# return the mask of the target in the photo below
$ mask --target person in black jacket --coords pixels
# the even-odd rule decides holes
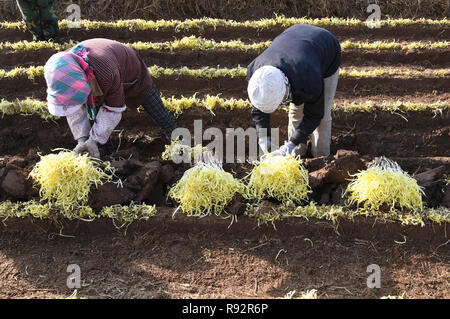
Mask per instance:
[[[247,69],[248,89],[249,98],[253,106],[251,113],[257,128],[260,146],[263,153],[268,153],[271,147],[270,134],[270,113],[274,112],[280,105],[290,103],[289,115],[288,140],[274,154],[283,155],[289,153],[304,156],[307,150],[307,139],[312,133],[311,152],[314,157],[330,155],[331,133],[331,110],[338,80],[341,60],[341,50],[340,43],[334,35],[325,29],[311,25],[299,24],[290,27],[274,39],[271,45],[250,63]]]

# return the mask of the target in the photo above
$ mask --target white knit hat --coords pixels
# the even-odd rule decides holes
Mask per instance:
[[[281,103],[286,93],[286,85],[289,83],[287,78],[281,70],[272,66],[263,66],[255,71],[250,80],[248,86],[248,92],[249,98],[253,106],[265,113],[271,113],[275,111]]]

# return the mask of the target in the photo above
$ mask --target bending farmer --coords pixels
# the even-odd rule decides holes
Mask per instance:
[[[56,116],[66,116],[70,128],[75,139],[78,143],[74,150],[78,154],[86,151],[93,157],[99,157],[98,144],[106,144],[112,132],[121,120],[122,113],[127,107],[136,108],[142,105],[163,131],[169,139],[173,130],[178,127],[175,120],[165,107],[155,86],[146,65],[133,49],[118,42],[106,39],[92,39],[84,41],[67,51],[54,54],[47,62],[44,68],[44,73],[47,84],[47,100],[50,113]],[[93,120],[92,127],[89,120]]]
[[[311,152],[314,157],[330,155],[331,133],[331,111],[338,81],[341,58],[341,47],[335,36],[325,29],[309,25],[299,24],[291,27],[275,38],[270,46],[260,55],[251,62],[247,68],[248,90],[249,99],[254,106],[251,113],[257,128],[261,150],[266,153],[271,149],[270,134],[270,113],[274,112],[280,105],[290,103],[288,133],[288,140],[275,154],[282,155],[289,153],[304,156],[307,150],[307,139],[312,134]]]

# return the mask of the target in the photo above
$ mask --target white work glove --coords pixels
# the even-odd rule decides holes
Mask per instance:
[[[292,144],[287,141],[286,140],[283,146],[282,146],[277,150],[271,153],[274,156],[286,156],[287,154],[291,154],[296,146]]]
[[[87,141],[88,137],[82,137],[78,139],[77,142],[78,142],[77,147],[81,145],[82,144],[83,144]]]
[[[270,137],[262,137],[264,138],[260,138],[258,141],[259,146],[263,154],[264,155],[270,152],[272,148],[271,141]]]
[[[96,158],[100,158],[100,153],[97,144],[97,142],[90,137],[85,142],[81,144],[79,143],[75,148],[73,151],[77,154],[81,154],[85,152],[87,152],[88,153],[90,157]]]

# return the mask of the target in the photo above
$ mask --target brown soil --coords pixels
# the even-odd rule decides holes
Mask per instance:
[[[111,221],[100,219],[92,222],[60,220],[55,222],[30,218],[4,220],[0,227],[0,298],[59,298],[69,296],[72,292],[67,286],[67,265],[78,264],[81,270],[82,286],[77,292],[80,297],[101,298],[281,298],[289,292],[317,289],[319,298],[378,298],[389,295],[403,295],[407,298],[449,298],[447,286],[449,256],[447,225],[404,226],[396,222],[359,218],[352,221],[340,220],[335,222],[291,220],[258,226],[254,220],[241,216],[230,226],[231,221],[213,216],[200,219],[187,217],[180,213],[175,215],[169,203],[158,203],[158,214],[147,222],[135,222],[119,231]],[[136,148],[116,153],[114,157],[128,158],[130,153],[134,155],[131,160],[121,159],[113,163],[118,175],[125,180],[124,189],[139,196],[145,187],[146,175],[162,181],[152,183],[153,187],[165,188],[165,183],[177,180],[187,167],[164,163],[139,161],[140,154]],[[306,159],[305,165],[317,179],[322,178],[321,191],[312,196],[323,196],[323,185],[328,184],[330,192],[351,173],[370,162],[371,157],[360,158],[356,152],[339,150],[334,158]],[[27,156],[5,156],[0,167],[0,181],[11,171],[28,171],[37,159],[35,150],[31,149]],[[402,166],[417,171],[443,164],[449,172],[450,158],[442,158],[410,158],[396,159]],[[103,204],[126,203],[116,189],[103,186],[91,195],[91,203]],[[381,267],[381,289],[371,289],[366,286],[367,267],[373,263]],[[152,189],[145,199],[165,198]],[[238,166],[229,164],[225,169],[233,169],[242,174]],[[436,191],[442,183],[426,189]],[[10,194],[1,199],[12,199]],[[269,208],[277,205],[269,203]]]
[[[69,29],[61,30],[60,34],[61,40],[66,41],[70,40],[77,41],[82,41],[91,38],[99,37],[112,39],[124,42],[145,41],[157,42],[162,41],[167,41],[177,38],[194,35],[218,41],[226,41],[238,38],[244,41],[260,41],[271,40],[286,29],[283,27],[275,27],[267,29],[261,29],[237,27],[222,27],[212,28],[208,27],[206,28],[186,30],[176,30],[173,28],[154,30],[139,30],[117,29],[102,28],[97,30],[75,29]],[[352,27],[342,26],[326,26],[325,28],[334,34],[341,40],[356,37],[361,41],[367,40],[392,39],[411,41],[427,40],[434,41],[449,39],[450,34],[450,28],[444,25],[432,26],[416,26],[397,26],[395,27],[387,26],[371,29],[365,26]],[[12,42],[25,40],[32,41],[32,36],[27,31],[16,29],[11,30],[5,29],[0,29],[0,37],[6,41]]]
[[[202,220],[194,219],[189,224],[173,222],[168,214],[166,225],[156,221],[131,225],[126,235],[116,232],[110,222],[81,223],[78,227],[64,229],[61,235],[57,228],[34,224],[33,230],[23,226],[30,223],[12,224],[0,232],[0,298],[56,298],[69,296],[72,291],[66,287],[68,264],[80,265],[82,286],[78,291],[78,296],[93,298],[280,298],[294,290],[299,294],[305,290],[317,289],[319,298],[378,298],[389,295],[402,295],[406,298],[449,298],[448,280],[450,252],[447,239],[442,237],[442,229],[417,229],[412,231],[398,225],[390,230],[390,225],[357,222],[342,225],[338,235],[333,225],[308,222],[288,233],[282,227],[275,232],[271,226],[255,228],[241,220],[230,227],[216,218],[207,228]],[[381,269],[381,289],[371,289],[366,286],[367,266],[377,264]]]
[[[245,67],[260,53],[256,51],[243,52],[235,50],[224,50],[196,51],[184,50],[172,52],[167,51],[145,50],[138,53],[148,65],[155,65],[174,68],[184,66],[192,67],[199,66],[210,66],[235,67],[238,65]],[[403,51],[379,51],[347,50],[342,53],[342,64],[351,66],[356,65],[364,65],[368,63],[387,64],[394,64],[398,63],[431,66],[448,66],[450,58],[450,50],[413,50],[405,52]],[[3,68],[7,69],[11,69],[17,66],[38,65],[44,65],[47,60],[57,51],[50,49],[44,49],[35,51],[0,51],[0,62]]]
[[[434,116],[430,114],[415,112],[400,114],[376,111],[369,113],[352,113],[334,112],[332,150],[334,152],[339,149],[349,149],[357,151],[362,155],[401,157],[450,156],[450,151],[447,146],[450,132],[449,119],[450,114],[447,110],[441,115]],[[64,119],[53,122],[46,122],[37,116],[23,116],[17,115],[0,118],[1,127],[0,132],[0,154],[7,155],[26,155],[31,147],[46,153],[57,147],[73,148],[73,138],[67,124]],[[160,130],[153,121],[149,121],[148,115],[144,113],[136,113],[130,110],[125,115],[122,121],[117,128],[117,132],[112,135],[112,141],[117,148],[119,141],[118,132],[123,130],[120,139],[120,149],[126,149],[135,146],[143,156],[158,156],[164,148],[165,139],[161,135]],[[215,111],[215,116],[205,109],[193,108],[186,111],[178,117],[177,121],[180,126],[188,128],[192,132],[195,119],[203,119],[203,130],[213,126],[221,129],[241,127],[245,130],[253,125],[249,110],[236,110],[232,112],[221,110]],[[281,110],[274,113],[271,120],[272,126],[280,128],[280,141],[287,139],[287,112]],[[25,127],[19,131],[18,127]],[[47,138],[52,135],[52,139]]]
[[[313,18],[330,17],[354,17],[365,20],[369,15],[366,11],[369,2],[362,0],[343,1],[325,0],[318,5],[316,1],[310,0],[298,2],[289,0],[269,1],[248,1],[244,3],[240,0],[198,0],[194,1],[178,0],[167,1],[153,0],[142,0],[119,2],[111,0],[100,1],[85,0],[77,2],[83,9],[82,14],[85,19],[107,20],[124,19],[180,19],[210,17],[241,20],[254,19],[274,16],[274,14],[298,17],[308,16]],[[422,17],[439,19],[449,16],[449,7],[447,1],[423,0],[419,2],[404,0],[389,1],[385,0],[376,1],[381,10],[382,18],[390,17],[415,18]],[[7,2],[0,10],[1,16],[8,20],[20,19],[20,13],[14,2]],[[56,2],[56,10],[60,19],[67,17],[66,7],[73,2],[67,0]]]
[[[415,93],[427,93],[436,92],[440,94],[446,94],[448,91],[448,79],[444,77],[418,77],[414,78],[390,77],[365,77],[361,78],[351,77],[341,77],[339,80],[337,90],[342,94],[350,95],[356,91],[364,91],[368,92],[372,95],[384,94],[389,95],[411,95]],[[219,77],[211,79],[203,78],[196,78],[188,76],[161,76],[154,81],[161,91],[176,92],[177,98],[181,95],[190,96],[197,92],[208,94],[215,92],[220,92],[223,94],[246,98],[247,79],[244,77]],[[0,79],[0,96],[7,98],[19,98],[25,94],[40,99],[46,99],[46,83],[43,77],[36,78],[32,80],[24,77],[18,77],[13,79],[5,78]]]
[[[258,227],[256,220],[242,216],[246,201],[237,196],[227,209],[238,217],[237,223],[220,217],[189,218],[178,212],[172,219],[176,205],[166,198],[168,187],[178,180],[190,164],[177,165],[159,160],[167,140],[149,116],[128,110],[109,143],[100,149],[104,160],[110,160],[124,182],[124,189],[109,183],[91,192],[89,203],[96,211],[106,205],[144,201],[158,206],[158,214],[147,222],[139,221],[118,231],[110,220],[99,219],[92,222],[59,220],[9,219],[0,223],[0,298],[41,298],[66,297],[72,292],[66,285],[68,264],[77,264],[81,267],[82,285],[78,295],[94,298],[278,298],[293,290],[300,292],[317,288],[319,298],[374,298],[405,293],[405,298],[450,298],[448,281],[450,254],[447,225],[404,226],[399,223],[370,218],[330,221],[292,219]],[[313,189],[310,199],[323,204],[345,205],[342,195],[350,174],[365,167],[377,156],[384,155],[398,162],[402,168],[418,179],[425,190],[424,201],[428,207],[450,207],[450,185],[445,186],[444,175],[450,175],[450,113],[398,112],[345,113],[337,110],[333,115],[332,157],[305,159]],[[450,100],[447,79],[430,76],[429,69],[449,67],[450,50],[432,50],[403,52],[350,50],[343,53],[343,65],[352,68],[395,67],[424,71],[420,77],[341,78],[336,96],[336,104],[363,103],[369,99],[378,104],[398,102],[431,103]],[[26,117],[15,115],[0,118],[0,200],[26,201],[40,196],[26,176],[39,158],[38,153],[47,154],[56,148],[72,149],[75,143],[65,120],[45,122],[36,115]],[[183,7],[152,1],[150,9],[142,9],[144,1],[132,2],[136,7],[125,7],[120,10],[121,18],[191,17],[212,15],[205,12],[212,12],[218,17],[256,19],[273,15],[274,11],[296,16],[356,16],[365,20],[367,4],[346,6],[335,1],[325,1],[319,6],[313,1],[291,4],[281,1],[275,11],[272,5],[251,7],[253,2],[237,7],[234,0],[227,7],[217,6],[217,0],[183,2]],[[176,33],[172,30],[149,31],[105,30],[94,31],[76,30],[62,32],[63,40],[79,40],[101,36],[124,41],[161,41],[193,34],[218,41],[239,38],[245,41],[260,41],[272,38],[281,32],[281,27],[268,30],[208,28],[204,30]],[[140,52],[147,64],[170,67],[245,66],[258,54],[229,50],[199,52],[179,51],[171,53],[147,50]],[[205,80],[182,77],[163,77],[154,80],[164,96],[219,94],[223,97],[247,98],[246,80],[242,78]],[[423,28],[412,26],[380,29],[333,27],[329,29],[341,39],[374,40],[422,41],[447,39],[450,28],[440,26]],[[227,128],[254,127],[249,110],[231,111],[217,110],[214,117],[208,110],[193,108],[178,116],[177,123],[193,132],[193,120],[203,119],[203,130],[210,127]],[[403,17],[444,17],[449,8],[441,1],[421,1],[406,5],[401,1],[379,1],[383,14],[389,11],[392,18],[400,12]],[[11,100],[29,97],[45,100],[45,79],[19,79],[0,79],[0,98]],[[17,66],[42,65],[54,51],[41,50],[36,52],[0,52],[0,64],[5,69]],[[84,10],[83,19],[117,18],[117,6],[85,6],[95,10],[95,16]],[[381,266],[381,289],[370,289],[366,287],[367,267],[372,264]],[[272,127],[280,127],[280,141],[286,140],[287,112],[278,110],[272,117]],[[0,30],[0,37],[6,41],[30,39],[28,32]],[[224,169],[242,178],[250,171],[250,165],[225,164]],[[259,211],[277,209],[279,204],[272,200],[263,202]]]

